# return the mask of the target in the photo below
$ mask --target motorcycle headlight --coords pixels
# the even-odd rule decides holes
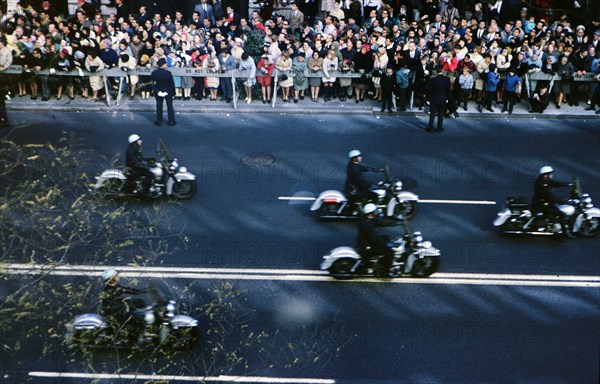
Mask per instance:
[[[402,190],[402,182],[400,181],[396,181],[395,184],[395,190],[398,191]]]
[[[415,232],[413,236],[414,236],[414,240],[418,243],[421,243],[423,240],[423,238],[420,232]]]
[[[183,173],[183,172],[187,172],[187,168],[182,166],[182,167],[179,168],[179,171]]]
[[[429,241],[424,241],[419,244],[420,247],[424,249],[427,249],[432,247],[432,243]]]

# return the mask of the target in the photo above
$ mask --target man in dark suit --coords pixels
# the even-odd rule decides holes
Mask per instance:
[[[175,91],[174,79],[171,73],[166,69],[167,63],[165,58],[160,58],[157,63],[159,67],[151,73],[152,88],[155,94],[157,110],[156,111],[156,119],[155,124],[159,127],[162,123],[163,115],[163,100],[166,101],[169,126],[173,126],[176,124],[173,106],[173,98]]]
[[[429,123],[426,132],[434,132],[433,126],[436,114],[438,118],[437,132],[443,132],[443,120],[447,102],[450,91],[450,79],[446,76],[442,75],[443,66],[439,64],[436,67],[437,76],[433,77],[429,79],[426,87],[427,91],[427,98],[430,104],[430,110]]]
[[[201,21],[205,19],[209,19],[211,21],[211,25],[215,25],[215,19],[212,6],[207,0],[201,0],[201,2],[195,6],[194,11],[198,13]]]

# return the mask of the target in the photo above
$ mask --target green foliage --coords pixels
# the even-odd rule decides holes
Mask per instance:
[[[265,33],[259,30],[255,30],[248,34],[247,33],[247,38],[244,46],[244,50],[252,57],[254,58],[255,63],[258,63],[264,51],[263,47],[264,43]]]

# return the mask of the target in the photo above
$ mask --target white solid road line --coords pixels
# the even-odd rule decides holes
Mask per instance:
[[[125,277],[138,277],[170,279],[231,280],[257,280],[315,282],[331,282],[338,281],[329,276],[328,271],[291,269],[254,269],[232,268],[195,268],[173,267],[114,266],[80,265],[45,266],[29,264],[0,264],[0,271],[5,274],[26,275],[32,275],[47,274],[57,276],[98,276],[106,269],[115,268]],[[600,276],[558,275],[483,274],[479,273],[436,273],[428,278],[397,278],[393,279],[371,278],[359,278],[341,281],[345,283],[374,283],[419,284],[474,285],[503,286],[572,287],[580,287],[587,288],[596,287],[600,288]]]
[[[444,204],[454,204],[477,205],[495,205],[496,203],[495,201],[475,200],[451,200],[429,199],[419,199],[418,202],[421,203]]]
[[[184,381],[193,382],[215,382],[238,383],[265,383],[270,384],[274,383],[285,384],[334,384],[336,380],[328,379],[306,378],[284,378],[268,377],[246,376],[205,376],[185,376],[163,375],[137,374],[89,373],[32,371],[27,374],[31,377],[46,378],[65,378],[76,379],[99,380],[136,380],[159,381],[175,381],[180,382]]]
[[[495,201],[477,200],[456,200],[434,199],[419,199],[418,203],[439,204],[453,204],[476,205],[495,205],[496,203]],[[314,197],[304,197],[284,196],[280,196],[277,200],[292,201],[313,201],[317,199]]]

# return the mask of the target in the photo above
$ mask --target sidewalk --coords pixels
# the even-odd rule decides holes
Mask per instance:
[[[279,97],[274,108],[271,104],[264,104],[259,100],[249,104],[240,99],[235,109],[232,103],[228,103],[204,99],[200,101],[192,100],[186,101],[174,100],[175,113],[219,113],[317,114],[389,115],[387,111],[381,114],[381,104],[372,100],[357,103],[352,99],[342,102],[336,99],[326,103],[321,99],[316,103],[307,98],[296,103],[290,102],[285,104]],[[109,107],[105,101],[94,102],[78,97],[71,101],[65,97],[60,100],[52,98],[48,101],[44,102],[39,99],[31,100],[29,96],[21,97],[17,96],[6,102],[8,111],[72,111],[83,112],[87,111],[126,112],[155,112],[155,101],[153,97],[147,100],[142,100],[138,95],[133,101],[125,96],[117,106],[114,99]],[[502,106],[493,106],[494,113],[486,111],[478,113],[475,102],[471,101],[466,112],[461,107],[458,111],[459,118],[468,117],[488,118],[509,117],[513,118],[590,119],[600,118],[600,114],[584,110],[589,106],[584,102],[577,106],[562,105],[559,110],[552,103],[543,114],[529,113],[527,104],[523,102],[516,105],[512,115],[505,113],[500,113]],[[426,116],[424,112],[415,108],[404,112],[393,112],[391,116]]]

